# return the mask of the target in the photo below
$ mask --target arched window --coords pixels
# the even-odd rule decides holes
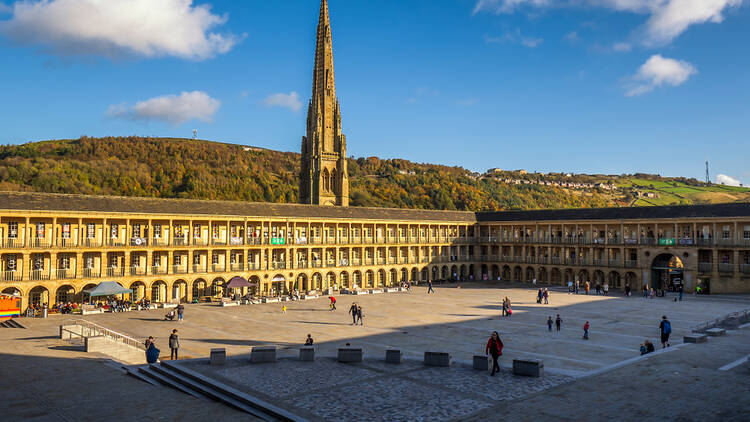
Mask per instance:
[[[323,190],[326,191],[330,191],[330,177],[329,173],[327,169],[324,169],[323,174]]]
[[[337,172],[335,168],[332,170],[331,181],[331,190],[334,192],[338,192],[337,185]]]

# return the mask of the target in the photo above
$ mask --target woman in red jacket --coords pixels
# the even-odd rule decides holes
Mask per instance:
[[[502,355],[503,343],[501,340],[497,331],[494,331],[489,339],[487,344],[485,353],[491,355],[493,360],[493,366],[491,374],[493,377],[496,372],[500,372],[500,366],[499,368],[498,358]]]

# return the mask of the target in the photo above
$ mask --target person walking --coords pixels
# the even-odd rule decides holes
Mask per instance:
[[[314,345],[314,341],[310,334],[308,334],[305,342],[305,346],[312,346]]]
[[[645,300],[648,296],[649,289],[647,284],[644,284],[642,290],[642,296]]]
[[[587,281],[585,283],[585,294],[588,295],[590,290],[590,283],[591,282]]]
[[[505,297],[502,301],[502,316],[504,317],[508,315],[507,309],[508,311],[508,305]]]
[[[428,289],[427,294],[431,293],[431,291],[434,295],[435,291],[433,288],[433,285],[431,280],[428,280]]]
[[[288,306],[284,305],[282,307],[282,313],[284,316],[287,312],[287,307]]]
[[[493,365],[491,373],[491,376],[494,376],[494,374],[500,372],[500,368],[498,360],[502,354],[502,350],[504,346],[497,331],[494,331],[491,335],[486,346],[485,355],[491,355],[493,360]]]
[[[509,316],[510,317],[512,315],[511,302],[509,298],[507,296],[505,299],[507,310],[507,316]]]
[[[155,342],[153,341],[153,337],[149,337],[146,343],[147,347],[146,348],[146,357],[147,363],[152,364],[157,362],[159,357],[160,351],[155,345]]]
[[[352,303],[351,308],[350,306],[349,312],[352,316],[353,320],[353,324],[351,325],[356,325],[357,321],[357,306],[356,302],[354,303]]]
[[[580,282],[577,280],[576,279],[575,286],[575,294],[578,295],[579,293]]]
[[[549,304],[549,293],[548,288],[544,288],[543,295],[544,300],[544,304]]]
[[[177,360],[178,358],[179,340],[178,333],[177,335],[178,330],[177,329],[173,329],[171,334],[169,338],[169,345],[171,353],[170,358],[172,360]]]
[[[653,299],[654,295],[654,289],[652,288],[650,288],[650,294],[649,298],[652,299]]]
[[[335,297],[331,296],[329,296],[330,302],[330,310],[332,311],[336,310],[336,301]]]
[[[555,320],[556,330],[558,333],[561,329],[561,325],[563,321],[558,313]]]
[[[683,299],[683,295],[684,285],[682,284],[680,284],[678,289],[679,293],[679,301],[682,301]]]
[[[548,329],[549,333],[550,332],[552,331],[552,327],[554,323],[551,316],[550,315],[547,321]]]
[[[589,321],[586,321],[583,327],[584,332],[583,339],[588,340],[589,338],[589,330],[590,326]]]
[[[539,288],[537,292],[537,303],[540,304],[542,303],[543,292],[542,288]]]
[[[608,295],[609,287],[609,285],[606,281],[603,286],[603,293],[605,296]]]
[[[357,319],[359,323],[359,325],[362,325],[363,327],[363,313],[362,308],[361,306],[357,306]]]
[[[629,283],[626,282],[625,285],[625,295],[626,297],[630,296],[631,292],[631,288],[629,284]]]
[[[671,327],[671,322],[667,319],[666,315],[663,315],[659,326],[661,334],[661,338],[662,348],[668,347],[670,346],[669,339],[672,330]]]
[[[183,306],[180,302],[177,307],[177,312],[178,322],[183,322],[184,304]]]

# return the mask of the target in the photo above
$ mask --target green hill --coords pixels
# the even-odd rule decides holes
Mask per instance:
[[[30,191],[156,197],[236,200],[289,203],[297,202],[299,154],[192,139],[126,137],[94,138],[83,137],[79,139],[46,141],[0,147],[0,190]],[[640,178],[616,178],[616,184],[631,184],[617,192],[609,192],[598,189],[579,190],[536,184],[509,184],[495,177],[483,177],[462,168],[412,162],[398,159],[386,160],[371,158],[349,159],[351,206],[366,206],[432,209],[487,210],[617,206],[636,201],[626,193],[633,190],[633,185],[643,183]],[[732,200],[750,200],[748,189],[697,189],[686,184],[674,184],[675,179],[645,180],[665,195],[658,199],[669,201],[673,197],[686,202],[726,202]],[[635,205],[649,205],[639,199]]]

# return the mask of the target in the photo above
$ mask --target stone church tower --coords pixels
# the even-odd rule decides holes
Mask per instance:
[[[309,204],[339,206],[349,206],[348,174],[346,156],[346,137],[342,134],[339,102],[336,96],[332,44],[332,37],[327,0],[322,0],[317,35],[312,95],[308,108],[306,134],[302,139],[301,152],[301,166],[299,195],[301,204]]]

